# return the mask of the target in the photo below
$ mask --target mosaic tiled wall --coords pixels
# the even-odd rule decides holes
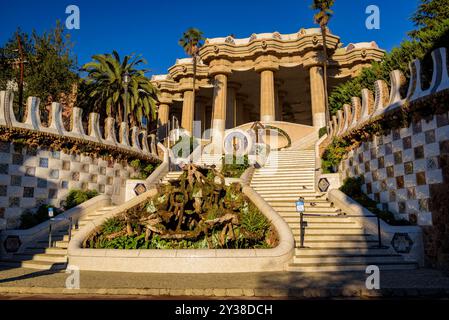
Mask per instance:
[[[411,127],[392,130],[389,135],[373,137],[372,141],[363,143],[358,147],[350,152],[342,163],[340,169],[344,177],[361,176],[363,184],[362,190],[372,199],[380,203],[379,207],[390,210],[400,219],[406,219],[413,223],[424,226],[432,226],[432,202],[435,198],[431,191],[446,182],[444,178],[447,173],[443,170],[444,158],[449,152],[449,124],[448,113],[434,116],[431,120],[422,120],[412,123]]]
[[[85,189],[96,190],[101,194],[106,194],[111,196],[115,202],[120,202],[124,192],[126,180],[135,172],[133,168],[114,161],[107,161],[80,155],[69,155],[62,152],[28,148],[6,142],[0,142],[0,219],[6,219],[7,228],[16,228],[20,223],[20,215],[28,208],[35,208],[45,203],[58,207],[62,206],[67,194],[70,189]]]

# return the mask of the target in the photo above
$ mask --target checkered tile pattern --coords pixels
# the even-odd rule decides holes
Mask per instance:
[[[69,189],[87,189],[96,190],[100,193],[109,195],[113,197],[119,197],[124,191],[126,180],[135,172],[132,167],[113,161],[107,161],[79,155],[69,155],[59,151],[51,151],[40,149],[23,148],[8,142],[0,142],[0,219],[6,219],[8,228],[15,228],[20,222],[20,216],[26,208],[35,208],[44,203],[50,204],[57,207],[62,206]]]
[[[394,130],[389,134],[384,136],[375,136],[371,141],[363,143],[348,153],[347,157],[341,162],[340,169],[344,177],[361,176],[363,184],[362,189],[371,199],[379,202],[379,209],[387,209],[396,214],[398,218],[406,219],[421,225],[432,225],[432,219],[429,204],[430,196],[429,185],[443,183],[443,175],[440,165],[440,154],[445,153],[449,145],[449,124],[448,113],[435,116],[430,121],[422,120],[412,123],[411,127]]]

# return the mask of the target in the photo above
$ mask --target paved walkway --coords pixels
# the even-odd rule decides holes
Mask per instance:
[[[366,273],[310,273],[306,274],[294,273],[254,273],[232,274],[155,274],[100,272],[91,272],[85,271],[80,273],[80,289],[66,289],[65,284],[68,274],[61,272],[53,272],[16,268],[14,269],[0,269],[0,295],[11,294],[28,294],[51,295],[69,294],[90,295],[108,295],[171,296],[232,297],[292,297],[301,298],[334,297],[387,297],[406,296],[421,297],[428,296],[449,297],[449,277],[435,270],[423,269],[399,272],[389,271],[381,272],[380,290],[368,290],[365,286]]]

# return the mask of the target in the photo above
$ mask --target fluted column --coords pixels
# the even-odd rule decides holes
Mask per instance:
[[[275,100],[274,77],[274,72],[271,70],[264,70],[260,72],[261,84],[260,120],[266,122],[275,121]]]
[[[227,95],[227,75],[218,73],[214,77],[214,86],[213,109],[213,117],[212,122],[213,134],[212,141],[215,146],[221,146],[221,142],[223,138],[225,129],[226,119]]]
[[[314,127],[321,128],[326,126],[325,105],[324,83],[323,78],[323,73],[322,68],[318,66],[315,66],[310,68],[309,72],[310,74],[311,102],[313,125]]]
[[[192,133],[193,126],[194,112],[194,100],[193,91],[191,90],[186,90],[188,91],[184,91],[183,98],[182,116],[181,125],[185,130],[191,133]]]
[[[237,92],[241,86],[240,84],[233,82],[228,82],[227,87],[227,97],[226,118],[226,129],[234,128],[236,125],[236,98]]]
[[[163,140],[167,136],[168,132],[167,133],[169,119],[170,105],[172,102],[171,96],[167,93],[163,92],[159,98],[159,102],[160,102],[158,109],[158,121],[157,125],[158,129],[158,137],[159,141]]]

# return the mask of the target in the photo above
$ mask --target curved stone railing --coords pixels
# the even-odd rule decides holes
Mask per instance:
[[[419,226],[393,226],[388,224],[382,220],[379,220],[380,224],[381,235],[382,243],[388,245],[392,245],[393,249],[396,250],[394,242],[394,238],[399,235],[404,238],[405,234],[411,242],[411,246],[407,252],[400,252],[406,261],[410,261],[417,262],[420,266],[424,265],[423,232]],[[371,234],[376,235],[378,234],[378,230],[377,219],[370,218],[374,214],[338,189],[333,189],[328,194],[329,200],[333,202],[338,207],[351,216],[352,219],[361,224],[366,231]]]
[[[273,224],[279,234],[279,244],[275,248],[269,249],[179,249],[167,250],[147,249],[127,250],[105,249],[82,249],[83,240],[107,219],[115,216],[137,205],[157,193],[156,189],[152,189],[120,206],[109,213],[89,223],[80,230],[70,242],[68,250],[69,265],[77,266],[81,270],[89,270],[123,272],[174,273],[223,273],[284,271],[294,255],[295,246],[293,234],[283,218],[266,203],[250,186],[245,185],[242,191]]]
[[[52,223],[52,228],[55,230],[62,228],[69,225],[69,219],[72,219],[73,223],[80,219],[84,215],[94,212],[97,210],[110,205],[111,203],[111,197],[106,195],[100,195],[88,200],[81,204],[66,211],[55,217],[55,219]],[[16,252],[20,252],[25,248],[27,244],[43,236],[48,234],[50,222],[50,220],[47,220],[31,228],[22,230],[3,230],[0,236],[0,242],[4,243],[7,238],[13,236],[19,238],[21,244]],[[3,246],[0,246],[0,253],[4,250]],[[3,254],[7,254],[4,251]]]
[[[0,91],[0,125],[15,128],[33,130],[45,133],[83,140],[89,142],[118,148],[126,152],[136,153],[150,157],[157,157],[156,140],[156,134],[148,134],[146,130],[142,130],[135,126],[129,129],[128,123],[122,122],[117,128],[114,118],[108,117],[105,121],[103,135],[100,125],[100,117],[98,113],[90,113],[88,119],[88,130],[85,132],[82,121],[82,109],[74,107],[71,116],[71,122],[72,126],[71,130],[66,130],[63,124],[62,117],[62,109],[59,103],[53,102],[49,116],[49,126],[44,126],[41,122],[41,115],[39,109],[40,99],[36,97],[28,97],[26,107],[26,117],[23,122],[17,121],[13,111],[13,100],[14,96],[12,91]]]
[[[431,82],[429,88],[423,89],[421,78],[421,62],[417,59],[410,64],[410,79],[406,96],[401,96],[401,88],[405,82],[405,77],[400,70],[395,70],[390,73],[390,90],[387,83],[382,80],[377,80],[374,85],[375,90],[374,95],[369,89],[362,89],[362,99],[354,96],[351,100],[351,105],[345,104],[343,110],[338,110],[337,115],[332,117],[330,124],[330,137],[342,137],[356,130],[360,129],[367,124],[375,121],[381,118],[386,114],[391,112],[403,106],[406,102],[410,103],[426,96],[449,89],[449,80],[447,64],[446,48],[440,48],[432,51],[433,72]]]

